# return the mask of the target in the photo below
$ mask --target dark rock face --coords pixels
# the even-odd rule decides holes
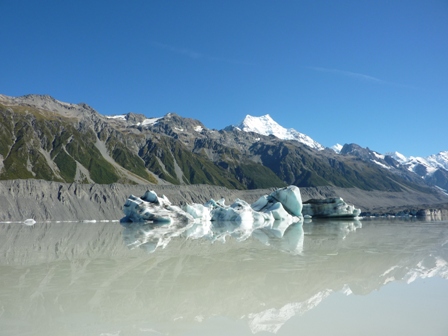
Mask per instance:
[[[426,167],[420,164],[417,164],[414,168],[414,172],[418,175],[422,177],[425,176],[428,172]]]
[[[345,144],[342,149],[341,148],[340,154],[345,155],[349,155],[356,156],[362,159],[367,160],[372,159],[376,159],[376,157],[374,156],[372,151],[368,148],[364,148],[356,144],[351,143],[353,144]]]
[[[367,164],[381,166],[388,170],[391,173],[410,183],[420,185],[426,184],[428,186],[436,186],[447,191],[448,179],[448,171],[442,168],[436,169],[434,173],[430,173],[425,165],[418,163],[413,166],[413,169],[410,169],[408,164],[401,164],[390,155],[382,155],[367,148],[360,147],[359,145],[353,144],[345,144],[341,150],[340,154],[344,156],[351,156],[356,157],[360,160],[364,161]]]
[[[125,118],[129,123],[134,124],[140,123],[144,121],[146,119],[145,115],[141,114],[136,114],[131,112],[126,114]]]
[[[386,164],[394,168],[400,168],[400,166],[399,162],[394,159],[394,158],[389,155],[385,155],[384,162],[385,160]]]
[[[443,169],[436,169],[432,174],[425,177],[425,179],[429,184],[438,186],[444,190],[448,190],[448,171],[447,171]]]

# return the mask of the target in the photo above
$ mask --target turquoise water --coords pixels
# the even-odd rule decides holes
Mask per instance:
[[[365,219],[360,221],[333,221],[315,220],[288,227],[285,231],[258,229],[248,236],[230,233],[232,226],[221,225],[219,229],[227,233],[216,239],[194,235],[180,227],[155,233],[152,226],[133,225],[125,227],[116,222],[100,223],[38,223],[29,227],[19,223],[0,223],[0,335],[293,335],[448,335],[446,304],[448,300],[448,221],[430,222],[413,219]]]

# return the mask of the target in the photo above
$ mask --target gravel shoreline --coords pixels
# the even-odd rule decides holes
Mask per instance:
[[[27,180],[16,180],[0,181],[0,221],[22,221],[30,217],[38,221],[89,220],[115,220],[123,218],[122,206],[130,195],[142,196],[147,190],[153,190],[159,195],[166,195],[172,203],[178,205],[188,203],[204,203],[212,198],[216,200],[224,198],[227,204],[231,204],[237,197],[250,203],[255,202],[260,196],[271,193],[275,188],[267,189],[245,190],[233,190],[223,187],[207,185],[134,185],[112,184],[108,185],[90,184],[63,183],[29,179]],[[362,209],[362,215],[410,215],[440,217],[448,217],[448,196],[442,193],[426,194],[417,191],[395,192],[367,191],[356,188],[325,187],[300,188],[303,201],[313,198],[342,197],[347,203]]]

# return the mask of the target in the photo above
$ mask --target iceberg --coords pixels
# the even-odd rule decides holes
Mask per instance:
[[[315,199],[311,199],[303,203],[302,213],[305,218],[315,217],[328,218],[352,218],[360,216],[361,210],[354,207],[356,206],[347,204],[341,197],[335,197],[337,198]]]
[[[157,223],[170,223],[174,221],[185,222],[189,222],[194,220],[193,216],[183,210],[177,206],[173,206],[169,200],[164,196],[159,198],[154,191],[148,191],[141,198],[131,195],[127,200],[123,208],[123,211],[125,215],[124,221],[139,222],[147,222],[149,221]]]
[[[215,221],[227,221],[259,226],[271,225],[276,220],[292,222],[297,222],[302,220],[302,202],[299,188],[295,186],[289,186],[284,188],[278,189],[268,195],[263,196],[252,205],[241,199],[236,199],[230,206],[226,206],[224,199],[216,201],[212,199],[207,202],[203,205],[199,204],[187,204],[181,207],[173,205],[165,196],[160,197],[153,191],[147,191],[142,197],[130,196],[124,205],[123,210],[125,217],[121,220],[124,222],[143,222],[162,223],[183,222],[188,223],[192,222]]]
[[[346,204],[342,198],[332,198],[320,200],[313,199],[303,203],[299,188],[294,185],[272,191],[269,195],[264,195],[251,204],[241,199],[237,199],[230,205],[226,205],[224,199],[217,200],[211,199],[204,204],[187,204],[180,206],[173,205],[166,196],[159,196],[153,191],[147,191],[141,198],[131,195],[126,201],[123,208],[125,216],[121,221],[126,228],[125,240],[128,247],[133,248],[138,247],[143,248],[152,253],[159,247],[164,248],[173,238],[182,237],[189,239],[205,238],[213,243],[217,241],[225,242],[228,236],[242,242],[252,236],[265,245],[275,245],[277,249],[294,254],[301,254],[303,247],[303,228],[304,218],[319,217],[356,217],[360,214],[360,210],[351,205]]]

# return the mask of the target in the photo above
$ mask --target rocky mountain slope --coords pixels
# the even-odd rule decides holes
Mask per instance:
[[[422,179],[429,185],[437,187],[448,194],[448,153],[447,151],[432,155],[426,158],[416,157],[412,157],[407,158],[398,152],[392,153],[381,154],[368,148],[364,148],[354,144],[347,144],[339,148],[335,147],[333,150],[342,155],[348,155],[355,156],[364,161],[374,163],[385,169],[393,172],[411,180]]]
[[[271,133],[267,135],[256,133],[250,128],[229,127],[220,131],[208,129],[198,120],[186,118],[170,113],[160,118],[148,118],[143,115],[130,113],[120,116],[103,116],[84,103],[72,104],[61,102],[49,96],[31,95],[20,97],[11,97],[0,95],[0,180],[39,179],[56,182],[109,184],[114,183],[137,184],[167,184],[182,185],[205,184],[221,186],[233,189],[248,189],[280,187],[292,184],[302,187],[329,186],[335,187],[398,192],[411,190],[425,194],[439,193],[417,175],[407,169],[389,168],[372,153],[365,153],[354,145],[341,150],[342,156],[329,149],[323,149],[311,142],[304,144],[293,130],[286,130],[292,139],[281,139]],[[266,117],[274,130],[285,130],[271,119]]]
[[[431,155],[425,158],[412,156],[408,158],[405,157],[399,153],[386,153],[398,161],[402,167],[416,174],[425,180],[428,184],[436,186],[448,192],[448,151],[443,151],[439,153]]]

